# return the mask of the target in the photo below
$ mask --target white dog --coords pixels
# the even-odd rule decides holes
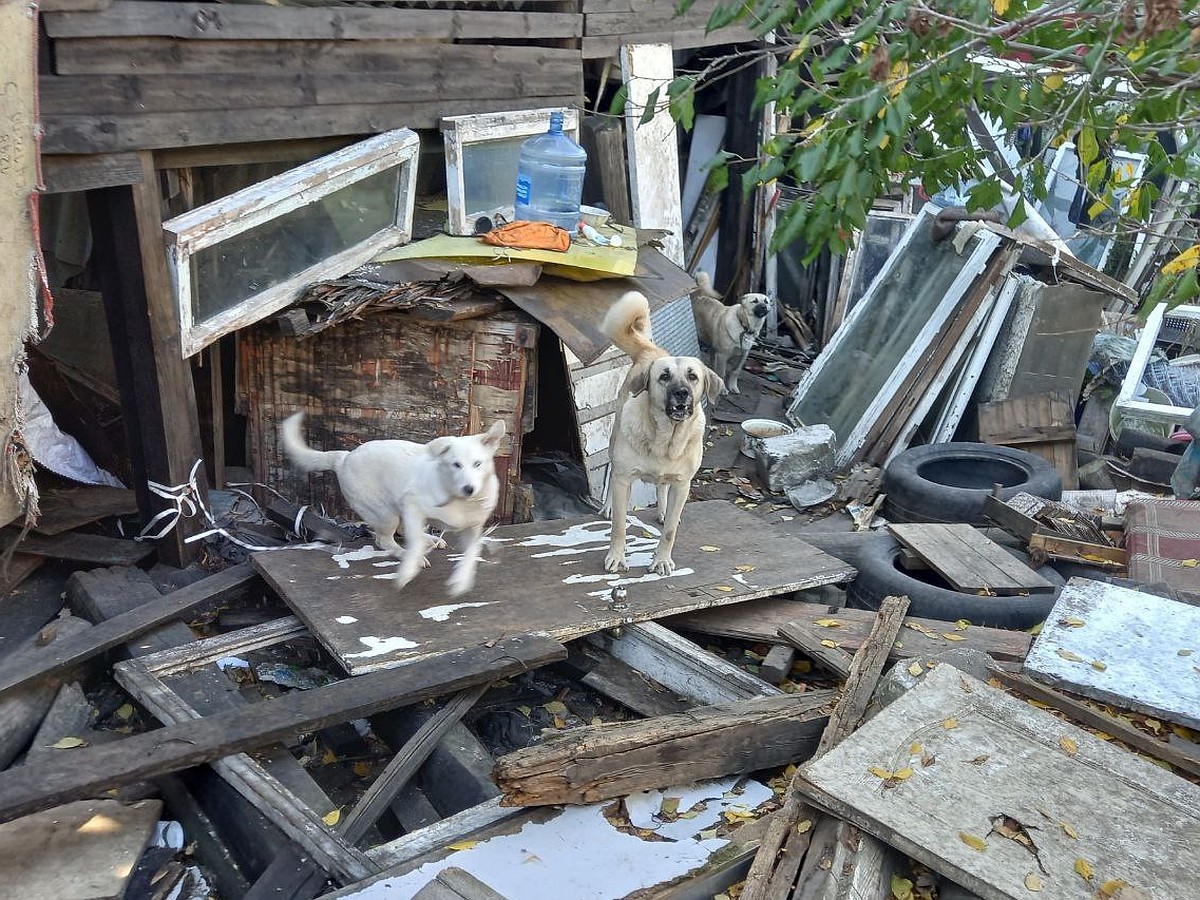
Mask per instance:
[[[693,311],[700,342],[709,348],[711,366],[726,383],[729,393],[739,393],[738,378],[749,352],[762,330],[770,309],[770,297],[761,293],[747,293],[734,305],[726,305],[712,286],[711,279],[705,271],[696,275],[698,287],[692,298]]]
[[[625,538],[630,487],[636,478],[656,485],[658,493],[658,516],[664,527],[650,567],[655,574],[670,575],[674,569],[672,553],[680,518],[693,478],[702,461],[706,421],[700,402],[706,395],[711,402],[725,389],[721,378],[694,356],[671,356],[652,341],[648,300],[640,293],[633,291],[624,294],[608,311],[603,323],[604,334],[633,359],[633,365],[620,390],[610,440],[610,481],[611,531],[610,546],[604,565],[608,573],[627,569]]]
[[[504,422],[496,422],[484,434],[458,437],[439,437],[425,444],[402,440],[371,440],[351,450],[317,451],[306,446],[301,433],[302,413],[293,414],[281,424],[282,445],[294,465],[301,471],[333,470],[344,497],[373,532],[377,546],[401,560],[396,587],[404,587],[417,574],[429,549],[442,543],[425,533],[426,521],[433,520],[466,535],[466,547],[448,582],[450,593],[457,596],[472,588],[482,543],[483,528],[498,501],[499,485],[493,460],[505,431]],[[395,533],[402,524],[405,541],[404,549],[395,541]]]

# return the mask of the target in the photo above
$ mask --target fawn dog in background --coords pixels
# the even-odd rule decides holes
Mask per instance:
[[[730,393],[739,393],[738,378],[749,352],[762,330],[770,309],[770,298],[764,293],[748,293],[743,295],[737,304],[727,306],[713,287],[707,272],[699,272],[696,277],[698,287],[692,298],[693,313],[700,342],[710,349],[710,359],[713,370],[724,380]]]
[[[302,413],[293,414],[282,423],[281,436],[285,452],[295,467],[302,472],[333,470],[344,498],[372,531],[377,546],[401,560],[396,582],[398,589],[408,584],[419,571],[429,550],[442,543],[424,531],[430,519],[466,536],[463,553],[448,582],[449,593],[456,596],[472,589],[483,538],[483,530],[498,501],[499,485],[493,460],[505,431],[504,422],[496,422],[483,434],[458,437],[439,437],[425,444],[402,440],[370,440],[351,450],[318,451],[306,446],[301,431]],[[400,547],[394,536],[402,525],[406,546]]]
[[[655,484],[658,494],[658,517],[664,528],[649,568],[659,575],[670,575],[674,569],[672,552],[682,511],[693,478],[702,461],[706,420],[700,403],[706,396],[711,402],[725,390],[723,379],[694,356],[671,356],[654,342],[651,334],[649,305],[645,296],[634,290],[623,295],[608,311],[603,323],[604,334],[634,362],[621,388],[610,439],[610,475],[611,533],[610,546],[604,565],[608,573],[627,569],[625,536],[630,489],[635,478]]]

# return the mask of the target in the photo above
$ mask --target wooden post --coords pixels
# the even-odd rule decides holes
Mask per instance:
[[[170,504],[150,491],[147,480],[171,487],[187,484],[195,461],[202,458],[196,399],[190,364],[182,355],[177,312],[162,237],[161,194],[151,152],[139,153],[144,180],[129,187],[112,187],[90,192],[88,198],[94,243],[128,437],[139,508],[147,521]],[[162,560],[181,569],[198,558],[200,545],[184,543],[187,537],[200,532],[203,520],[185,517],[158,542]],[[207,476],[202,466],[194,476],[198,497],[207,503]]]
[[[17,420],[18,392],[17,373],[24,357],[24,342],[34,325],[33,313],[37,306],[39,281],[37,265],[36,228],[33,215],[38,176],[37,168],[38,152],[34,109],[37,35],[36,4],[21,0],[0,0],[0,120],[5,124],[0,133],[0,271],[6,276],[0,280],[0,438],[6,458],[15,461],[19,455],[9,452]],[[13,464],[0,469],[0,526],[9,523],[21,513],[28,488],[18,484],[21,472]]]
[[[632,44],[621,46],[620,53],[623,80],[628,92],[626,107],[626,137],[628,146],[633,222],[637,227],[665,229],[672,232],[663,239],[663,253],[678,265],[683,266],[683,231],[679,164],[675,122],[668,110],[666,88],[674,77],[673,53],[670,44]],[[640,124],[651,96],[656,90],[655,111],[650,121]]]

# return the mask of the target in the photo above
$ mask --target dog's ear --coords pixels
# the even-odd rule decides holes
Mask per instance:
[[[482,435],[481,440],[482,444],[491,451],[494,455],[497,451],[501,440],[504,436],[506,431],[505,423],[501,420],[498,420]]]
[[[648,364],[636,364],[631,369],[625,381],[625,386],[631,395],[636,395],[644,391],[648,390],[649,384],[650,370],[651,366]]]
[[[749,311],[744,304],[739,304],[736,308],[737,312],[736,313],[738,321],[743,329],[749,329],[751,326],[750,315]]]
[[[728,393],[726,385],[724,381],[715,371],[704,365],[705,387],[706,398],[711,402],[715,403],[719,396]]]
[[[439,457],[443,456],[450,452],[454,446],[452,438],[446,437],[440,437],[432,440],[427,444],[427,448],[432,455]]]

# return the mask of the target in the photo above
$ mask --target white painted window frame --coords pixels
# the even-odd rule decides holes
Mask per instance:
[[[456,235],[473,235],[475,220],[485,216],[494,220],[498,214],[513,221],[516,188],[515,173],[512,187],[513,201],[496,209],[467,210],[465,196],[464,151],[471,146],[490,142],[537,135],[547,132],[552,112],[563,112],[563,131],[578,143],[579,139],[580,120],[578,110],[566,107],[545,108],[443,117],[441,121],[446,170],[449,233]]]
[[[189,358],[222,336],[274,313],[294,302],[306,286],[324,278],[340,276],[383,251],[411,240],[419,139],[414,131],[406,128],[383,133],[312,161],[163,222],[167,254],[174,284],[179,317],[182,355]],[[192,259],[197,252],[241,234],[390,168],[401,167],[393,224],[365,240],[321,260],[294,275],[206,319],[196,320],[192,291]]]
[[[1136,399],[1140,391],[1143,377],[1166,317],[1200,321],[1200,306],[1180,305],[1168,311],[1166,303],[1160,303],[1152,310],[1140,335],[1136,349],[1114,404],[1117,411],[1124,417],[1171,425],[1183,424],[1194,410],[1188,408]]]
[[[993,231],[982,229],[978,232],[978,242],[948,290],[946,296],[926,323],[865,412],[845,437],[839,436],[835,460],[839,467],[849,465],[865,442],[872,426],[893,401],[909,371],[928,350],[941,329],[977,276],[981,273],[1001,242],[1001,237]],[[838,365],[837,354],[841,344],[848,340],[854,321],[871,309],[880,285],[886,284],[902,253],[907,248],[918,228],[929,228],[941,207],[928,203],[917,214],[894,251],[859,302],[849,314],[795,388],[786,416],[793,425],[821,423],[801,423],[796,416],[796,409],[811,384],[827,366]]]

